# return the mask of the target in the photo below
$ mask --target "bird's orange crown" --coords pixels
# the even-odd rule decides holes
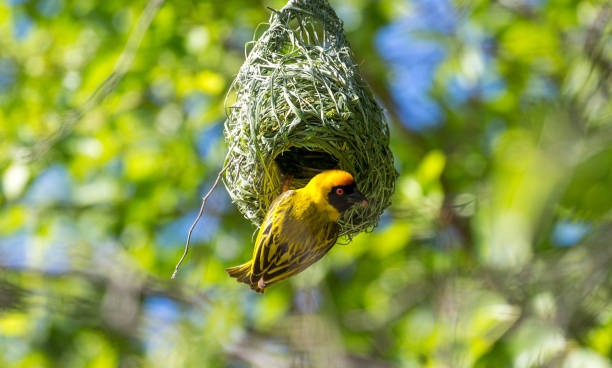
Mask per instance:
[[[332,187],[339,186],[349,185],[354,183],[355,181],[352,175],[346,171],[340,170],[328,170],[320,173],[311,179],[311,180],[308,184],[309,187],[315,187],[319,189],[322,193],[326,193],[330,191]]]

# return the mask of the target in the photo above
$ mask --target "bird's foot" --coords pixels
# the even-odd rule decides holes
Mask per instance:
[[[257,283],[258,288],[262,290],[262,292],[265,290],[266,284],[263,277],[261,277]]]
[[[290,174],[286,174],[285,177],[282,188],[282,193],[283,193],[290,189],[289,188],[293,179],[293,175]]]

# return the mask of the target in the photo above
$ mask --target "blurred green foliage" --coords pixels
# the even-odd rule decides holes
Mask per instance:
[[[417,38],[434,42],[445,51],[434,68],[426,92],[441,112],[439,122],[425,129],[416,129],[402,112],[407,102],[390,85],[400,77],[388,57],[399,50],[380,47],[380,32],[409,18],[425,0],[333,0],[364,75],[390,113],[392,145],[400,175],[395,196],[378,229],[337,245],[323,261],[260,296],[226,276],[224,268],[249,259],[255,229],[235,211],[222,187],[215,190],[176,282],[169,279],[202,196],[211,185],[226,155],[222,135],[225,92],[244,59],[245,45],[269,15],[268,7],[279,9],[284,1],[175,1],[164,3],[148,29],[128,71],[116,88],[73,126],[62,125],[112,71],[147,2],[143,1],[3,0],[0,9],[0,367],[488,367],[610,367],[612,355],[612,189],[612,9],[607,1],[513,0],[455,2],[452,32],[419,32]],[[65,129],[50,149],[28,161],[29,154],[60,129]],[[488,93],[487,74],[501,81]],[[415,81],[407,81],[403,88],[413,92]]]

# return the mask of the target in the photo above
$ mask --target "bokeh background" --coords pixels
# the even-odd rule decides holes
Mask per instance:
[[[612,102],[612,8],[608,0],[370,0],[331,0],[343,22],[358,64],[388,114],[399,180],[393,202],[376,229],[335,247],[325,259],[301,274],[258,295],[228,277],[222,269],[249,259],[255,228],[237,213],[222,186],[216,189],[194,234],[192,249],[176,280],[169,280],[203,195],[211,186],[226,154],[222,134],[225,93],[243,61],[246,44],[271,14],[265,7],[282,8],[283,0],[161,1],[81,0],[0,0],[0,367],[535,367],[600,368],[612,366]],[[110,75],[104,88],[95,90]]]

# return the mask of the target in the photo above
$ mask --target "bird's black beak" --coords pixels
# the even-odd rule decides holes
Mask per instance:
[[[368,202],[365,196],[360,192],[356,189],[351,194],[347,196],[347,199],[349,203],[354,204],[356,203],[360,203],[362,207],[363,207],[367,206]]]

